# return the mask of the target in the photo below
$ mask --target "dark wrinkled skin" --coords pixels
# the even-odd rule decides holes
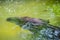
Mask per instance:
[[[33,18],[27,17],[19,17],[21,18],[17,17],[10,17],[12,18],[7,18],[7,21],[15,23],[20,26],[24,29],[26,29],[32,32],[33,36],[33,39],[30,40],[60,40],[60,28],[49,24],[49,21],[46,21],[42,19]]]

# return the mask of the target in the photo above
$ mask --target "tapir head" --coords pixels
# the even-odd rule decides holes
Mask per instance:
[[[41,19],[40,19],[27,17],[9,17],[11,18],[7,18],[7,21],[14,23],[18,25],[24,29],[27,29],[31,31],[38,30],[40,30],[42,26],[43,25],[49,22]]]

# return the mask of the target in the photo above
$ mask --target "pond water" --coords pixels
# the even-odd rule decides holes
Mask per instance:
[[[17,0],[13,1],[15,0],[9,0],[11,1],[7,0],[6,1],[4,0],[2,1],[0,1],[0,40],[30,40],[31,38],[31,33],[27,30],[25,30],[21,28],[17,25],[13,24],[15,23],[10,23],[5,20],[9,17],[19,17],[26,16],[36,18],[40,18],[45,20],[49,20],[50,22],[50,24],[58,26],[60,26],[60,5],[58,4],[53,4],[49,5],[51,4],[47,5],[45,1],[41,1],[41,2],[38,0],[33,1],[35,0],[28,1],[26,0],[27,1],[23,0],[19,1],[20,0],[15,1]]]

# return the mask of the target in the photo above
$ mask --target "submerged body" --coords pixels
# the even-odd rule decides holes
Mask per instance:
[[[13,22],[20,26],[24,29],[26,29],[30,31],[31,31],[33,36],[32,36],[31,40],[60,40],[60,28],[56,28],[55,26],[49,24],[49,22],[44,20],[35,18],[25,17],[19,17],[21,18],[17,17],[10,17],[12,18],[8,18],[7,21]]]

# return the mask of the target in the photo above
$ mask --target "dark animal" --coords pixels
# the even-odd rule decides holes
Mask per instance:
[[[21,18],[17,17],[9,17],[11,18],[7,18],[7,21],[14,23],[15,23],[24,29],[26,29],[32,32],[33,37],[31,38],[34,38],[30,40],[60,40],[60,28],[49,24],[49,21],[46,21],[42,19],[33,18],[27,17],[19,17]]]

